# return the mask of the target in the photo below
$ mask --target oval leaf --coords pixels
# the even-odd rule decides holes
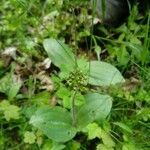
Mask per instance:
[[[62,108],[58,107],[53,108],[47,107],[43,107],[41,108],[35,112],[35,114],[31,117],[30,122],[32,125],[36,127],[40,130],[47,136],[53,140],[59,142],[65,142],[71,139],[75,136],[76,132],[75,128],[72,125],[72,120],[70,115],[69,112]]]
[[[45,39],[43,43],[44,48],[48,54],[49,58],[51,59],[54,64],[55,65],[61,69],[61,70],[65,69],[63,70],[69,70],[73,68],[74,68],[75,64],[75,59],[74,55],[71,51],[67,45],[60,41],[55,39]]]
[[[94,121],[100,121],[106,118],[110,111],[112,106],[112,98],[110,96],[106,95],[102,95],[98,93],[93,93],[85,95],[85,105],[84,105],[78,110],[77,117],[77,125],[79,128],[83,128],[84,127],[90,123]]]
[[[91,61],[90,63],[90,67],[89,84],[90,84],[98,86],[107,86],[112,84],[121,83],[125,81],[123,77],[119,71],[113,66],[112,65],[105,62],[95,61]]]

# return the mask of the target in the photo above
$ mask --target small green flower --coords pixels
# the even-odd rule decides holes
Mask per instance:
[[[67,78],[67,83],[68,85],[71,89],[81,91],[81,92],[85,90],[87,85],[87,75],[83,73],[83,72],[78,69],[76,70],[75,71],[70,73],[68,80]]]

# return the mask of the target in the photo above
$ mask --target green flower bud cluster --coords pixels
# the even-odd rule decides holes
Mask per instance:
[[[88,82],[87,78],[88,79],[86,74],[81,71],[82,70],[76,69],[75,71],[71,72],[66,82],[67,82],[68,85],[71,89],[76,90],[83,92],[86,91],[87,87],[86,89],[87,85],[87,80]]]

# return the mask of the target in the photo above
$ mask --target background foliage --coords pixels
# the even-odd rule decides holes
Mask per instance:
[[[20,149],[29,150],[27,149],[58,150],[89,150],[111,150],[115,149],[120,150],[146,150],[150,149],[150,73],[150,38],[149,34],[150,30],[150,12],[146,10],[144,15],[139,10],[136,3],[132,8],[128,17],[124,23],[116,27],[109,26],[104,24],[93,25],[91,20],[95,21],[96,15],[93,14],[88,1],[50,0],[8,0],[10,1],[1,0],[0,11],[0,79],[0,149],[16,150]],[[117,73],[113,79],[114,72]],[[122,84],[114,84],[118,82]]]

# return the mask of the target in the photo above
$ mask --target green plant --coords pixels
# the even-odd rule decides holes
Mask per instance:
[[[47,107],[39,108],[31,118],[30,121],[31,124],[41,130],[47,136],[55,141],[60,142],[65,142],[71,140],[75,136],[77,132],[81,131],[90,123],[96,121],[100,122],[104,120],[108,115],[111,109],[112,102],[112,98],[108,95],[104,95],[94,92],[86,92],[86,88],[88,88],[89,84],[97,86],[107,86],[116,84],[124,82],[123,78],[119,71],[114,67],[108,63],[96,61],[87,62],[86,60],[82,61],[82,65],[80,65],[80,59],[75,57],[68,46],[61,42],[54,39],[46,39],[43,44],[46,51],[49,57],[52,61],[54,65],[60,68],[59,79],[60,77],[63,82],[66,81],[64,86],[68,89],[66,94],[73,93],[70,99],[67,99],[71,102],[71,107],[69,111],[59,106],[51,107]],[[84,93],[85,91],[84,97],[85,101],[83,105],[76,106],[76,101],[78,101],[77,93]]]
[[[123,149],[136,150],[148,150],[150,146],[149,120],[150,108],[150,95],[149,93],[150,87],[149,50],[149,10],[143,17],[134,5],[127,22],[118,28],[108,27],[102,24],[95,25],[100,29],[96,36],[92,34],[93,28],[96,29],[91,22],[96,17],[89,8],[89,0],[68,0],[70,1],[62,0],[11,0],[9,1],[1,0],[0,11],[0,54],[0,89],[0,149],[4,150],[7,149],[16,150],[20,149],[27,150],[31,149],[52,150],[71,150],[102,149],[119,150]],[[111,65],[102,61],[108,62],[116,66],[118,66],[126,80],[123,84],[118,84],[122,78],[116,69]],[[49,37],[51,38],[44,41],[45,52],[42,44],[44,39]],[[11,54],[11,49],[15,49],[15,53]],[[52,62],[47,58],[47,53]],[[96,57],[100,61],[95,61]],[[114,76],[119,79],[113,79]]]
[[[150,57],[149,50],[149,41],[150,43],[149,34],[149,23],[150,13],[148,10],[144,17],[139,13],[138,4],[135,4],[130,11],[130,14],[127,20],[128,21],[124,23],[120,26],[116,28],[110,30],[110,32],[108,28],[107,30],[102,27],[99,27],[100,33],[105,36],[93,35],[94,44],[96,40],[97,40],[101,42],[106,42],[104,45],[111,56],[111,59],[116,59],[119,65],[121,66],[125,66],[127,67],[130,62],[135,62],[139,63],[143,66],[148,64],[149,62]],[[97,46],[97,44],[94,45]]]

